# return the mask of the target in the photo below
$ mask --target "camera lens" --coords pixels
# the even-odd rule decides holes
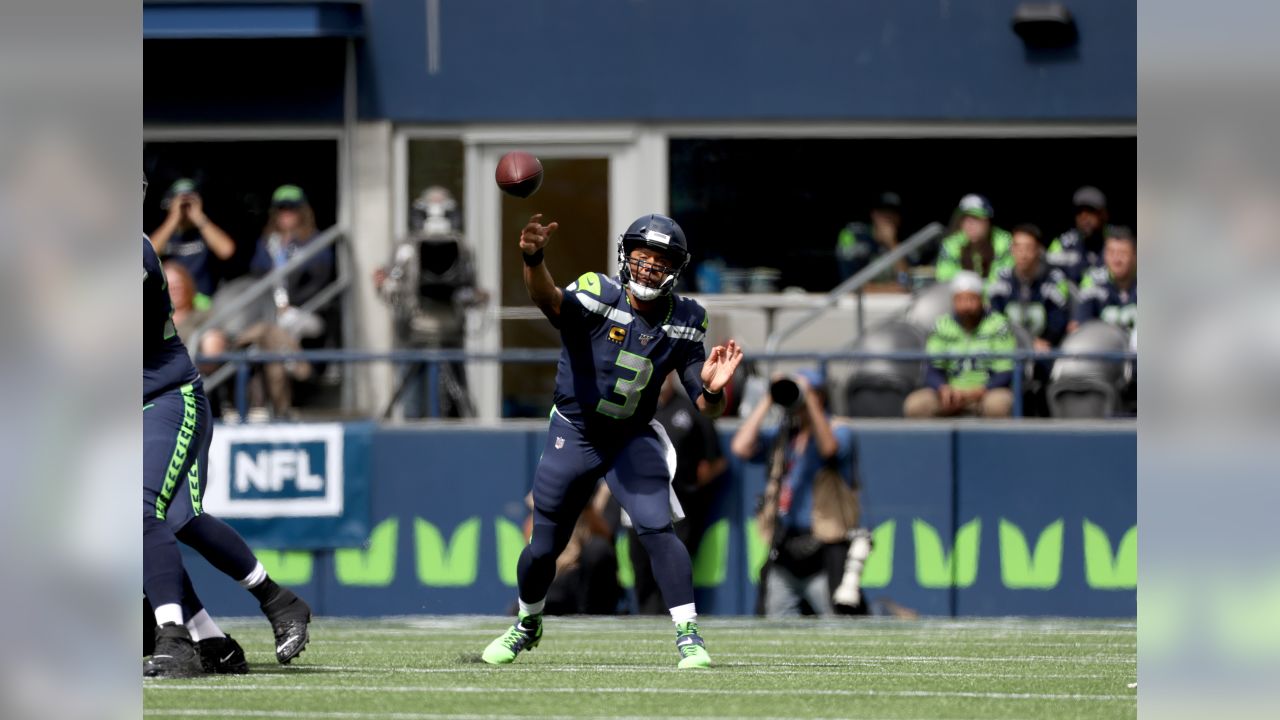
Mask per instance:
[[[770,387],[770,395],[774,403],[785,408],[790,408],[797,404],[800,398],[800,393],[799,388],[796,382],[789,378],[780,378],[772,383]]]

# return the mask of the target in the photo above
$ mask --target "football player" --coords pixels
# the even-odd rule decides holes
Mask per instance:
[[[519,612],[516,624],[486,647],[481,657],[490,664],[510,664],[521,651],[536,648],[543,634],[542,616],[546,593],[554,577],[556,559],[568,543],[576,521],[602,476],[628,515],[651,561],[654,577],[675,625],[679,668],[705,668],[711,663],[697,625],[690,557],[673,530],[672,521],[682,515],[671,486],[676,462],[675,450],[661,426],[653,419],[663,378],[674,370],[701,412],[716,418],[725,408],[724,389],[742,358],[742,350],[733,339],[707,353],[703,344],[708,328],[707,313],[697,302],[674,295],[674,285],[689,261],[688,245],[681,227],[669,217],[652,213],[634,221],[616,243],[620,268],[618,279],[589,271],[563,289],[556,285],[544,259],[544,249],[559,223],[541,224],[541,214],[533,216],[520,234],[525,283],[531,298],[560,334],[562,343],[548,437],[533,481],[534,521],[531,540],[521,553],[517,566]]]

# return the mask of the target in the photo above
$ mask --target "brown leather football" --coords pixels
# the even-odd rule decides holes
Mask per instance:
[[[532,154],[521,151],[514,151],[504,155],[499,161],[495,175],[498,186],[502,191],[519,198],[526,198],[538,191],[543,179],[543,169],[539,160]]]

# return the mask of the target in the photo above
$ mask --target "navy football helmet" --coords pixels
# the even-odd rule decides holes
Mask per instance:
[[[618,239],[617,248],[621,279],[639,300],[652,300],[671,293],[681,273],[689,262],[688,246],[682,229],[672,218],[659,214],[648,214],[634,221]],[[633,277],[628,261],[629,253],[640,246],[657,251],[669,260],[672,266],[658,287],[651,287],[640,282]]]

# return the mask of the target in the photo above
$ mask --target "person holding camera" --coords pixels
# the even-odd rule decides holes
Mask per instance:
[[[860,528],[852,429],[847,426],[833,424],[827,411],[824,377],[817,370],[805,370],[789,376],[775,375],[769,395],[757,404],[730,443],[733,454],[747,461],[767,461],[767,484],[757,519],[759,532],[770,545],[769,558],[762,573],[765,615],[771,618],[800,615],[803,601],[817,616],[835,615],[832,578],[840,578],[845,601],[861,607],[861,593],[853,591],[870,546]],[[761,430],[766,417],[774,405],[784,409],[783,421],[773,430]],[[851,572],[854,577],[852,586],[843,581]],[[856,553],[855,563],[848,558]]]
[[[487,302],[488,293],[477,286],[475,266],[471,250],[462,232],[460,209],[452,194],[443,186],[430,186],[414,201],[411,211],[409,236],[397,243],[390,263],[375,270],[372,280],[380,298],[392,308],[396,347],[403,349],[459,349],[465,346],[467,326],[467,310]],[[384,415],[389,415],[400,402],[405,420],[429,417],[430,378],[427,363],[416,362],[403,369],[391,402]],[[464,362],[450,362],[438,364],[439,411],[443,417],[470,417],[475,415],[468,389]]]
[[[197,308],[202,304],[200,296],[207,302],[217,287],[218,278],[212,266],[210,255],[221,261],[227,261],[235,254],[235,241],[204,213],[203,200],[193,179],[183,178],[172,183],[161,202],[161,209],[169,211],[164,222],[150,234],[151,241],[158,255],[163,259],[174,259],[183,265],[193,277],[197,294]]]

